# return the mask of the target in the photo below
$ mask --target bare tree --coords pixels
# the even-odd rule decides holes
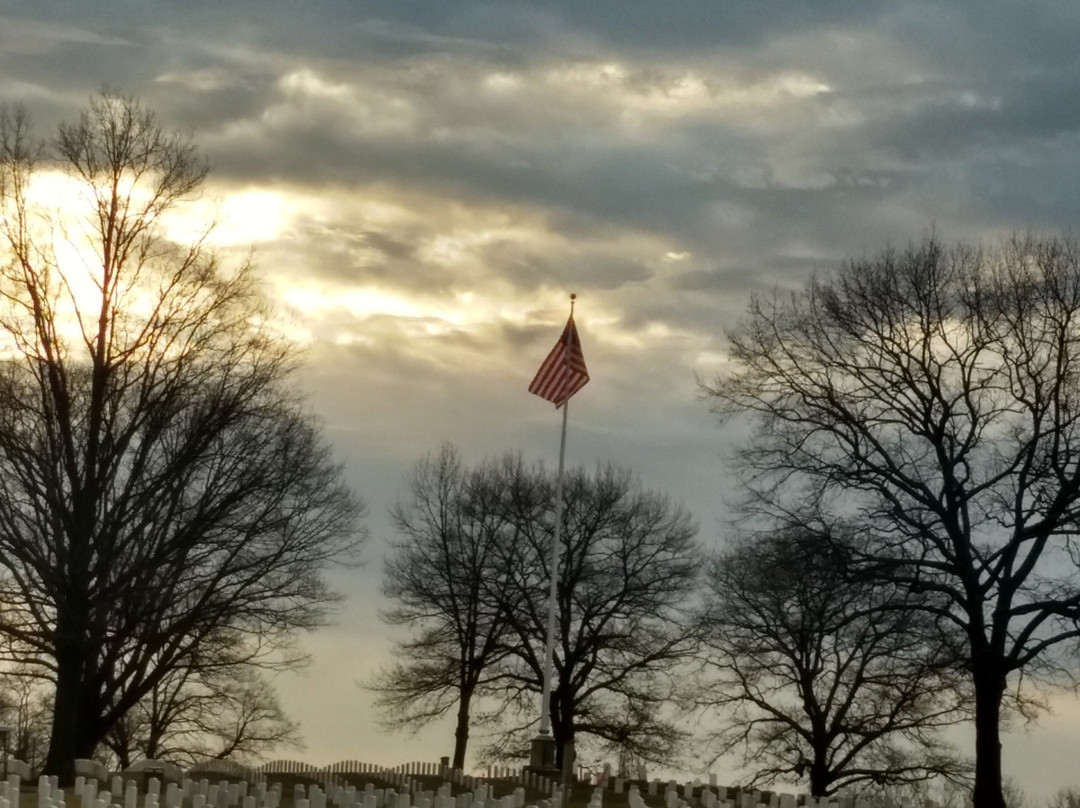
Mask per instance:
[[[48,681],[28,671],[17,669],[0,674],[0,720],[12,728],[8,749],[11,756],[28,764],[32,770],[38,771],[42,765],[47,748],[51,716],[52,688]]]
[[[711,559],[706,574],[707,600],[702,609],[703,677],[694,699],[708,717],[722,722],[711,738],[717,755],[742,748],[752,787],[795,778],[808,781],[812,796],[829,796],[840,790],[905,786],[943,776],[962,782],[972,771],[942,739],[940,731],[968,716],[961,672],[955,667],[950,644],[942,644],[925,612],[911,607],[916,595],[887,581],[862,580],[852,572],[857,555],[849,539],[805,530],[749,535]]]
[[[429,456],[416,465],[409,480],[411,499],[394,508],[392,514],[400,536],[385,564],[383,591],[396,605],[382,614],[389,624],[411,628],[411,636],[396,645],[397,662],[376,677],[370,686],[378,695],[377,702],[392,728],[421,726],[457,707],[453,768],[464,769],[474,699],[495,673],[495,665],[507,655],[507,623],[504,604],[497,595],[507,576],[502,560],[501,545],[514,541],[514,526],[507,521],[500,465],[487,462],[474,469],[465,469],[455,448],[446,444],[437,456]]]
[[[695,590],[701,555],[695,540],[696,528],[686,511],[663,495],[643,489],[628,471],[607,466],[591,474],[580,468],[566,472],[560,559],[557,581],[556,628],[551,699],[551,728],[556,747],[556,765],[562,767],[579,738],[589,739],[607,749],[657,762],[671,762],[686,736],[665,711],[671,702],[679,666],[696,646],[686,608]],[[503,591],[515,640],[494,694],[502,696],[501,718],[514,711],[523,721],[505,733],[500,745],[509,750],[522,743],[538,719],[537,697],[542,691],[550,570],[549,550],[554,533],[554,478],[539,466],[529,468],[519,464],[507,467],[506,504],[517,527],[516,542],[506,548],[505,563],[514,579]]]
[[[1053,794],[1048,803],[1048,808],[1080,808],[1080,789],[1071,786],[1062,788]]]
[[[77,122],[62,126],[52,144],[35,142],[25,114],[7,109],[0,119],[0,562],[6,572],[0,628],[10,658],[42,667],[55,683],[53,722],[44,771],[70,778],[75,758],[89,757],[111,728],[170,674],[219,647],[244,650],[255,662],[299,630],[319,625],[333,596],[321,576],[322,567],[355,547],[358,509],[290,380],[295,361],[290,346],[275,331],[249,265],[224,268],[198,236],[185,245],[171,240],[162,218],[198,191],[207,171],[188,139],[164,130],[138,102],[107,91],[95,97]],[[53,194],[42,194],[41,178],[52,181]]]
[[[934,239],[903,252],[889,251],[850,263],[831,276],[815,278],[800,293],[755,297],[744,322],[729,333],[733,369],[705,389],[723,411],[755,414],[757,433],[740,454],[740,464],[761,505],[779,516],[804,511],[841,513],[861,521],[880,538],[869,563],[900,586],[938,594],[943,600],[931,613],[964,637],[961,659],[970,672],[974,698],[976,767],[974,795],[975,808],[1003,808],[999,727],[1010,684],[1018,685],[1020,673],[1054,680],[1068,675],[1060,654],[1080,636],[1080,550],[1076,543],[1080,496],[1080,249],[1072,239],[1022,237],[987,252],[963,247],[945,249]]]
[[[278,748],[302,746],[298,725],[286,717],[271,686],[258,671],[248,666],[201,666],[196,669],[172,671],[110,729],[103,742],[115,756],[119,768],[126,768],[141,758],[168,760],[186,768],[208,759],[230,760],[251,765]]]
[[[387,564],[385,592],[399,604],[386,615],[392,623],[415,626],[416,634],[397,648],[402,661],[374,682],[383,708],[393,711],[398,724],[418,724],[459,706],[455,766],[463,764],[469,721],[493,728],[500,757],[517,757],[538,722],[545,646],[555,480],[539,465],[527,466],[517,454],[463,469],[456,451],[446,446],[439,455],[420,462],[410,481],[412,500],[394,511],[402,536]],[[559,585],[552,728],[557,747],[557,765],[579,735],[650,760],[669,759],[683,734],[660,714],[671,693],[674,664],[686,658],[692,644],[683,608],[693,589],[699,560],[694,527],[686,513],[663,496],[642,490],[628,472],[604,467],[591,476],[580,469],[567,473]]]

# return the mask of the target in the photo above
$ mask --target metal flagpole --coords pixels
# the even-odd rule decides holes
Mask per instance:
[[[554,653],[559,574],[564,506],[564,470],[568,415],[568,401],[589,379],[573,319],[575,295],[571,294],[571,312],[565,328],[559,340],[541,365],[528,390],[563,409],[558,466],[555,490],[555,514],[549,558],[550,579],[549,584],[547,624],[543,668],[539,731],[532,744],[530,769],[547,777],[556,771],[557,750],[552,731],[552,696],[554,672]],[[563,776],[565,785],[573,759],[572,744],[569,749],[563,749]]]
[[[563,497],[563,478],[568,412],[568,401],[563,404],[561,435],[555,494],[555,521],[549,557],[550,577],[542,697],[540,735],[548,735],[551,724],[551,693],[552,685],[555,624],[557,601],[558,568],[561,551],[561,533],[564,504]]]

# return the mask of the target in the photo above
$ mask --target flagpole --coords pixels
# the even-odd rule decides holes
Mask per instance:
[[[556,616],[558,602],[559,562],[561,551],[564,507],[563,484],[568,415],[568,401],[589,379],[573,317],[576,294],[570,294],[571,307],[570,316],[559,340],[543,362],[529,386],[529,391],[563,409],[560,442],[558,469],[555,488],[555,513],[549,557],[549,584],[547,621],[542,679],[539,732],[532,742],[530,771],[549,777],[556,772],[557,747],[552,732],[553,715],[552,702]],[[563,750],[562,760],[563,780],[565,785],[573,763],[573,744],[568,742]]]
[[[549,586],[547,624],[541,709],[540,735],[549,735],[551,723],[551,694],[552,686],[555,625],[557,601],[558,568],[561,551],[561,533],[564,504],[563,491],[563,477],[568,414],[568,401],[563,404],[562,422],[559,455],[555,492],[555,522],[549,556],[550,581]]]

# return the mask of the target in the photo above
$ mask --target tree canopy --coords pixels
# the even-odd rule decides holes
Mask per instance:
[[[400,604],[390,614],[393,623],[415,618],[415,635],[399,645],[405,663],[392,671],[393,696],[444,709],[474,698],[482,704],[502,757],[517,757],[537,728],[542,687],[555,507],[553,474],[512,454],[465,470],[446,448],[440,456],[422,461],[412,479],[413,501],[396,511],[402,538],[386,567],[386,591]],[[565,477],[561,559],[557,581],[554,674],[550,705],[558,766],[578,739],[653,760],[670,760],[685,736],[664,709],[671,699],[676,666],[687,659],[694,644],[687,609],[701,560],[690,515],[663,495],[643,489],[628,471],[607,466],[590,473],[582,469],[569,470]],[[468,673],[470,691],[458,687]],[[378,686],[387,693],[385,678]]]
[[[46,671],[56,690],[46,772],[70,777],[74,758],[89,757],[111,728],[170,674],[222,655],[254,662],[301,630],[320,624],[333,598],[320,571],[356,548],[359,505],[345,486],[314,421],[290,383],[296,354],[277,331],[250,265],[224,266],[199,233],[179,242],[166,227],[164,215],[194,197],[207,173],[188,137],[164,130],[140,102],[105,90],[51,141],[37,141],[24,112],[8,108],[0,116],[0,591],[0,632],[8,658]],[[46,175],[66,192],[44,196],[36,184]]]
[[[395,605],[382,614],[389,624],[414,628],[414,632],[396,645],[397,661],[370,684],[391,728],[420,726],[456,707],[455,741],[452,766],[464,770],[475,696],[480,696],[491,679],[500,676],[496,665],[509,655],[507,605],[503,591],[509,576],[503,544],[515,542],[514,528],[504,506],[504,463],[486,463],[474,469],[465,468],[455,447],[446,444],[438,454],[418,462],[409,479],[411,498],[391,511],[399,534],[384,568],[383,592]]]
[[[962,672],[918,600],[905,586],[854,574],[859,551],[852,538],[795,529],[776,532],[758,531],[743,536],[709,559],[704,577],[706,592],[700,614],[702,643],[700,680],[690,699],[701,708],[708,726],[719,726],[709,739],[713,753],[741,751],[751,787],[793,779],[807,783],[813,796],[824,797],[842,790],[893,789],[943,776],[960,782],[970,775],[970,768],[943,739],[941,730],[969,717]]]
[[[974,797],[976,808],[1003,808],[999,726],[1007,693],[1020,674],[1058,680],[1067,673],[1062,654],[1080,637],[1080,583],[1077,540],[1080,489],[1080,247],[1071,238],[1023,236],[989,249],[944,246],[937,240],[852,261],[834,273],[816,277],[799,292],[755,296],[744,321],[729,333],[732,370],[704,387],[721,412],[754,416],[757,428],[737,458],[758,509],[783,522],[804,524],[841,518],[860,524],[875,541],[863,561],[877,574],[911,590],[936,593],[929,611],[948,634],[961,636],[957,658],[970,672],[975,714],[976,767]]]

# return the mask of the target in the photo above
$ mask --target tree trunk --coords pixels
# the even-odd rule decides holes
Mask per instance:
[[[821,753],[815,749],[815,759],[810,768],[810,792],[811,796],[819,798],[828,796],[828,789],[832,782],[832,773],[823,749]]]
[[[452,769],[464,770],[467,745],[469,737],[470,711],[471,698],[473,693],[471,688],[462,687],[459,696],[459,707],[457,717],[457,724],[455,732],[455,742]]]
[[[1001,704],[1006,684],[1006,676],[999,671],[997,664],[981,664],[977,656],[974,661],[972,678],[975,694],[975,742],[976,760],[974,788],[972,797],[974,808],[1005,808],[1002,786],[1000,727]]]
[[[827,710],[822,709],[814,693],[814,679],[810,678],[801,685],[800,689],[803,694],[804,709],[810,718],[811,727],[810,744],[812,755],[809,768],[810,790],[811,796],[819,798],[828,796],[829,788],[833,780],[833,774],[830,764],[830,737],[826,722]]]
[[[568,765],[572,767],[574,764],[574,732],[572,727],[567,728],[562,728],[561,731],[556,730],[553,734],[556,745],[556,756],[555,765],[560,771],[564,771],[564,767]]]
[[[551,729],[556,751],[555,765],[560,771],[564,771],[564,764],[573,765],[573,756],[574,730],[572,717],[565,717],[562,710],[557,708],[558,701],[553,694],[552,703]]]
[[[151,721],[151,726],[146,743],[146,747],[143,751],[146,758],[155,760],[160,759],[161,755],[160,749],[164,734],[164,729],[160,730],[156,729]],[[127,768],[127,766],[123,766],[120,768]]]
[[[57,776],[62,784],[68,785],[74,781],[74,761],[79,758],[92,758],[101,737],[100,726],[100,716],[94,715],[93,705],[96,699],[87,686],[83,675],[85,662],[79,646],[73,644],[56,651],[57,670],[53,715],[49,748],[43,766],[43,773]]]

